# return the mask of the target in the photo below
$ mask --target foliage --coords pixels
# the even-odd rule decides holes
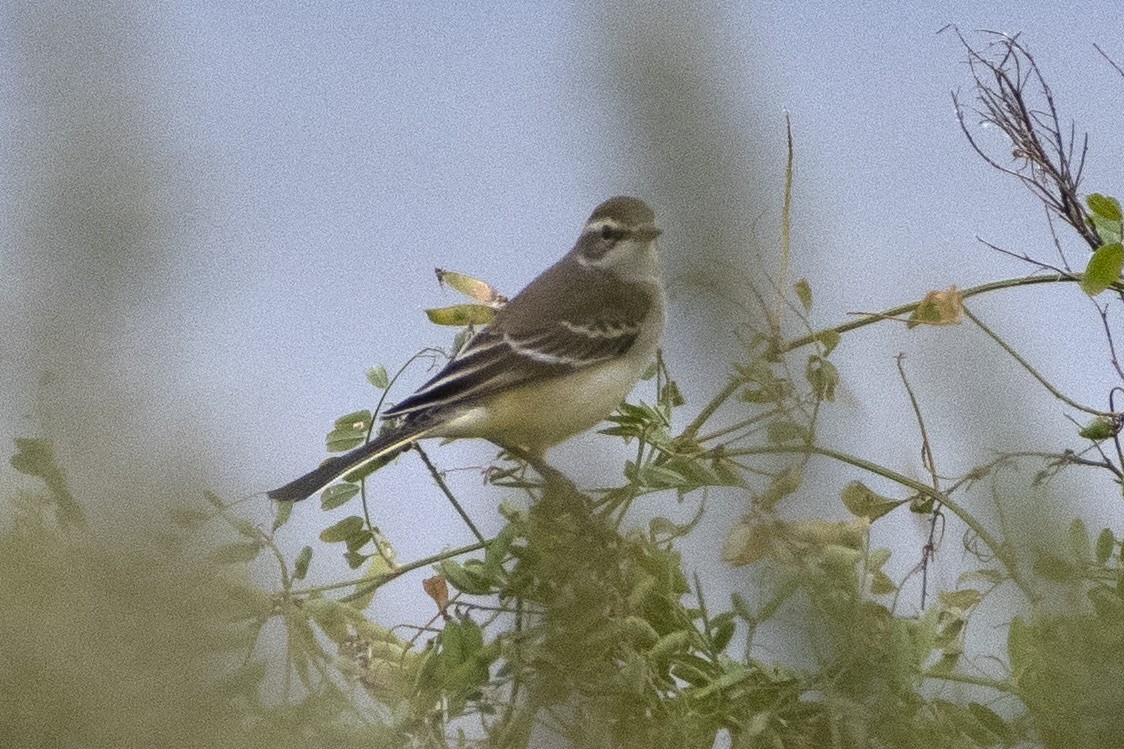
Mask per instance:
[[[1011,134],[1023,164],[1013,169],[979,153],[1024,184],[1088,244],[1091,255],[1083,273],[1023,257],[1054,275],[931,292],[918,302],[823,330],[810,329],[814,292],[807,280],[779,280],[795,299],[762,305],[767,327],[752,331],[724,387],[677,430],[684,395],[661,361],[650,374],[650,402],[623,404],[602,433],[625,442],[631,451],[618,486],[582,491],[560,476],[539,477],[513,456],[502,456],[488,478],[503,502],[504,529],[476,543],[403,564],[370,515],[362,475],[323,492],[324,510],[356,504],[355,513],[322,528],[319,541],[337,546],[356,576],[327,585],[305,584],[315,558],[310,544],[288,559],[277,539],[287,530],[293,506],[280,504],[268,530],[247,518],[245,507],[208,494],[204,505],[174,510],[175,534],[150,551],[89,532],[47,442],[20,440],[14,464],[45,482],[48,492],[17,499],[12,526],[0,540],[0,558],[11,571],[0,578],[7,609],[0,623],[0,662],[5,663],[3,746],[29,746],[47,732],[55,743],[101,746],[175,741],[184,745],[520,747],[557,743],[582,747],[712,747],[725,736],[733,747],[1109,747],[1124,741],[1124,556],[1118,527],[1090,531],[1082,518],[1072,519],[1063,548],[1019,546],[971,500],[970,489],[1016,462],[1005,455],[952,480],[936,472],[921,407],[899,362],[921,435],[924,482],[820,441],[817,424],[848,376],[831,359],[843,335],[862,326],[902,323],[922,336],[932,325],[977,325],[1062,402],[1094,419],[1075,438],[1091,442],[1050,455],[1041,481],[1070,466],[1091,466],[1121,482],[1120,413],[1067,400],[967,308],[966,299],[1019,285],[1077,282],[1086,293],[1122,300],[1119,203],[1101,194],[1079,198],[1080,172],[1043,78],[1018,39],[1000,37],[984,52],[968,48],[982,118]],[[885,572],[892,550],[871,546],[871,526],[908,511],[929,523],[929,543],[915,552],[924,581],[947,522],[960,523],[976,566],[955,586],[905,606],[900,581]],[[746,512],[729,530],[721,554],[728,565],[758,574],[760,600],[712,600],[708,586],[685,566],[679,550],[718,492],[744,500]],[[789,519],[781,509],[802,490],[812,460],[835,461],[898,488],[887,496],[854,479],[838,490],[846,520]],[[390,581],[425,568],[433,571],[421,586],[437,612],[425,627],[389,626],[371,615],[373,595]],[[1016,599],[1020,614],[1006,621],[1006,650],[969,652],[981,608],[1002,596]],[[339,418],[326,439],[330,451],[346,450],[371,437],[376,415],[364,409]],[[698,506],[693,520],[638,519],[637,506],[652,494]],[[780,656],[759,646],[763,630],[794,617],[802,623],[787,634],[792,650]],[[490,304],[495,292],[466,277],[445,272],[448,282]],[[264,593],[246,572],[252,565],[277,577]],[[384,393],[396,380],[379,366],[366,375]],[[444,310],[445,321],[460,320],[479,304]],[[433,482],[455,502],[439,471],[432,467]],[[132,724],[98,719],[106,714],[132,716]],[[1046,106],[1030,104],[1036,86]]]

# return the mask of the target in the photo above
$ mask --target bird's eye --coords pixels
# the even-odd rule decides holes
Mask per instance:
[[[605,224],[601,230],[601,237],[607,241],[615,241],[624,237],[625,233],[623,230],[618,227],[609,224]]]

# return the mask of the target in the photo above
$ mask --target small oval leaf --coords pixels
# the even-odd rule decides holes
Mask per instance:
[[[1102,218],[1112,221],[1121,221],[1124,217],[1122,213],[1120,203],[1115,198],[1097,193],[1093,193],[1088,196],[1086,200],[1088,206],[1093,213]]]
[[[306,545],[301,549],[296,558],[294,564],[294,578],[298,580],[305,579],[313,553],[311,546]]]
[[[294,504],[293,502],[274,502],[276,514],[272,526],[272,532],[276,532],[290,519]]]
[[[389,385],[389,376],[386,369],[383,365],[375,365],[367,369],[366,377],[369,383],[380,390],[386,389]]]
[[[854,515],[874,521],[901,505],[906,500],[895,500],[881,496],[871,490],[860,481],[851,481],[844,489],[841,494],[841,499],[845,507]]]
[[[331,510],[343,505],[359,492],[359,488],[356,484],[346,483],[340,483],[329,487],[322,492],[321,497],[321,506],[323,510]]]
[[[1104,291],[1119,279],[1124,262],[1124,245],[1118,242],[1114,242],[1100,246],[1090,259],[1081,282],[1081,287],[1089,296],[1095,296]]]
[[[1112,550],[1115,544],[1115,538],[1113,532],[1107,528],[1103,528],[1098,535],[1095,546],[1095,557],[1099,565],[1105,565],[1112,554]]]
[[[437,325],[461,327],[487,325],[492,321],[495,315],[495,310],[487,306],[476,304],[460,304],[446,307],[429,309],[425,310],[426,314],[430,321]]]
[[[363,518],[353,515],[345,518],[323,530],[319,535],[320,540],[327,543],[346,541],[350,537],[363,531],[364,525]]]
[[[805,311],[810,312],[813,305],[813,301],[812,290],[810,284],[805,277],[794,283],[794,290]]]

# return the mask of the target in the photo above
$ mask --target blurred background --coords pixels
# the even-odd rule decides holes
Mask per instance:
[[[1074,10],[1055,3],[810,3],[752,2],[236,4],[204,1],[182,5],[121,2],[6,4],[0,9],[0,141],[0,337],[0,437],[48,437],[92,523],[118,529],[159,528],[169,504],[191,503],[209,489],[267,523],[272,511],[262,493],[315,466],[334,418],[378,402],[364,372],[375,363],[394,371],[420,348],[451,345],[452,332],[428,324],[423,309],[462,301],[434,281],[435,266],[469,273],[511,295],[570,248],[591,208],[612,194],[636,194],[656,207],[672,307],[664,354],[688,401],[683,423],[722,386],[744,338],[751,284],[766,291],[778,270],[788,116],[796,139],[791,279],[807,277],[815,294],[814,327],[829,326],[943,289],[1028,274],[1030,267],[983,247],[976,237],[1045,259],[1054,256],[1042,208],[1020,185],[983,165],[961,134],[950,92],[973,96],[963,48],[946,24],[972,29],[1020,32],[1053,87],[1063,117],[1091,135],[1083,189],[1120,195],[1122,78],[1091,46],[1124,61],[1118,35],[1124,5],[1106,0]],[[893,359],[901,351],[927,420],[940,472],[959,476],[999,450],[1060,450],[1076,439],[1065,410],[971,326],[911,331],[884,324],[846,337],[834,359],[843,376],[838,403],[824,415],[820,439],[924,480],[916,424]],[[1093,305],[1072,285],[993,294],[970,305],[1068,396],[1102,408],[1112,373]],[[411,454],[371,479],[374,516],[405,562],[473,540]],[[499,491],[483,484],[481,471],[496,453],[487,443],[467,442],[430,450],[484,533],[499,527]],[[693,563],[721,592],[746,584],[718,558],[725,532],[748,507],[744,494],[713,495],[705,524],[686,544]],[[616,483],[623,453],[606,453],[607,438],[589,434],[555,450],[551,460],[586,486]],[[814,463],[816,474],[786,512],[843,518],[836,491],[854,472]],[[899,577],[916,563],[926,527],[907,517],[876,527],[876,541],[902,550],[886,571]],[[330,521],[313,500],[297,507],[283,542],[296,551]],[[376,601],[401,619],[432,609],[411,577]],[[955,581],[962,552],[955,534],[935,570],[937,586]],[[343,561],[325,550],[313,565],[312,583],[346,576]],[[428,377],[423,363],[406,372],[389,400],[403,397]],[[695,509],[670,499],[640,512],[688,518]],[[2,461],[0,486],[38,488]],[[1088,253],[1078,239],[1063,232],[1060,240],[1080,266]],[[1086,491],[1083,475],[1071,473],[1061,483],[1070,498]],[[975,137],[1002,153],[1003,135],[980,128]]]

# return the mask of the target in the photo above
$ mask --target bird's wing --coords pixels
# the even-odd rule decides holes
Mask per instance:
[[[584,289],[579,293],[555,287],[560,293],[535,294],[530,292],[550,288],[549,270],[498,313],[493,323],[478,333],[439,373],[412,395],[384,413],[386,417],[396,417],[470,401],[532,381],[564,375],[611,360],[626,353],[635,341],[651,304],[647,290],[619,282],[611,288]],[[601,302],[593,309],[582,301],[590,298],[589,291],[600,293]],[[593,285],[609,283],[594,279],[579,279]]]

